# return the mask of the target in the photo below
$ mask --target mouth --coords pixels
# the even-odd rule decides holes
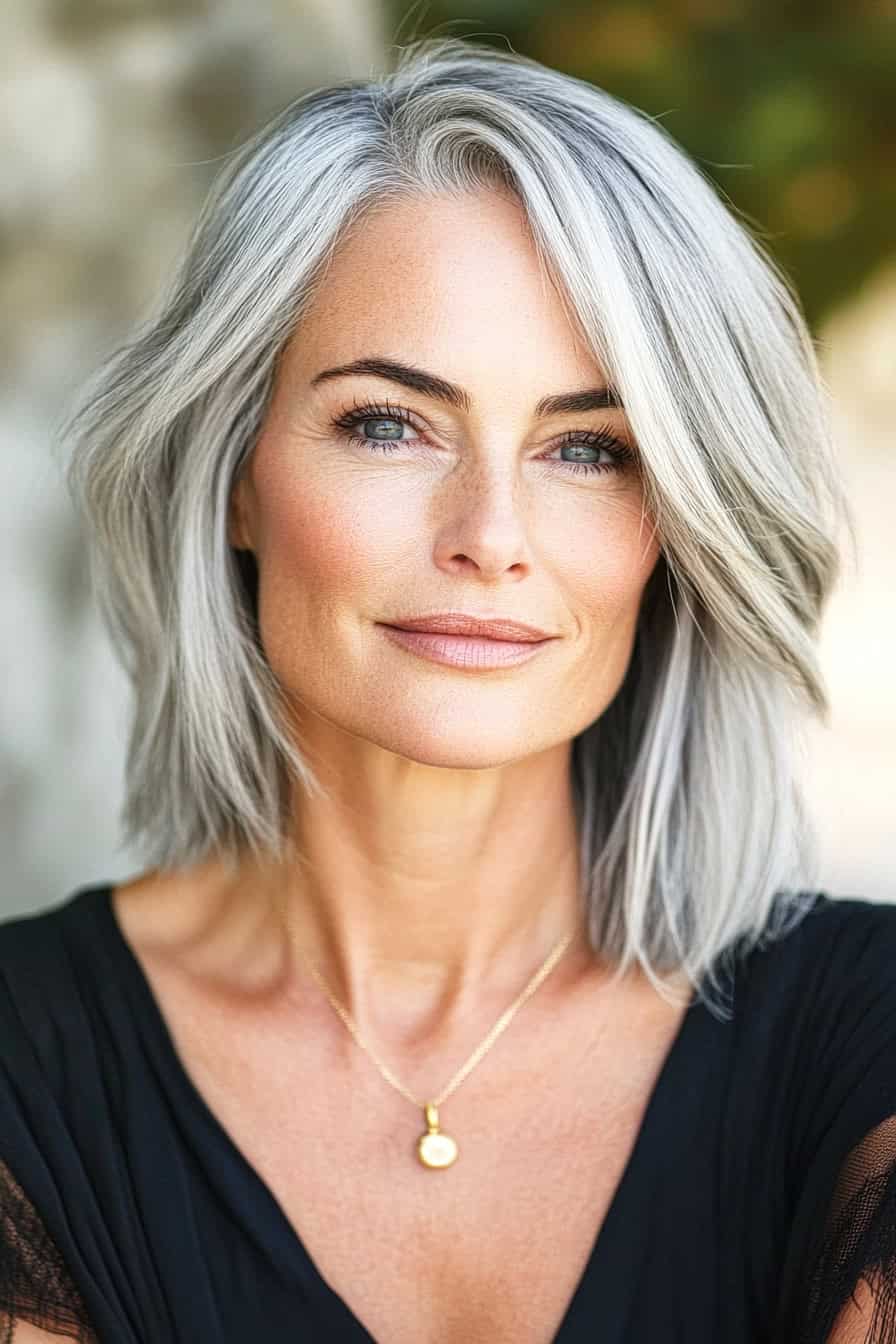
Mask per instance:
[[[538,642],[555,637],[546,630],[504,616],[494,615],[475,615],[457,611],[445,611],[413,617],[403,617],[387,624],[394,628],[435,634],[456,635],[514,643]]]
[[[412,629],[381,623],[380,627],[388,639],[409,652],[430,661],[470,671],[481,671],[511,667],[528,661],[553,641],[553,637],[516,639],[487,637],[481,635],[459,634],[427,629]]]

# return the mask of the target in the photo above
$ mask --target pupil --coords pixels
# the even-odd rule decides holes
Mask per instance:
[[[573,460],[576,460],[579,456],[590,452],[597,451],[593,445],[583,444],[566,444],[563,451],[573,454]]]

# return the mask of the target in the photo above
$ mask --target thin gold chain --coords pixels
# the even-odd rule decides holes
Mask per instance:
[[[574,929],[558,943],[518,997],[502,1015],[483,1041],[452,1079],[444,1091],[428,1103],[435,1107],[440,1106],[469,1074],[506,1028],[517,1011],[535,991],[558,962],[576,934]],[[332,1006],[342,1020],[357,1043],[370,1057],[385,1080],[418,1108],[423,1108],[428,1104],[417,1099],[399,1082],[388,1068],[362,1038],[350,1016],[332,995],[316,969],[302,951],[304,962]]]

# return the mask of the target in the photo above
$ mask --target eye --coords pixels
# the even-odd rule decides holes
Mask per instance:
[[[401,438],[401,425],[413,426],[413,422],[407,409],[386,403],[382,405],[355,405],[332,420],[332,427],[345,432],[350,443],[386,453],[397,451],[397,445],[391,441],[398,439],[400,443],[409,441]],[[381,438],[375,433],[371,438],[351,432],[357,428],[370,424],[387,427]]]
[[[411,414],[406,408],[385,403],[353,406],[333,419],[332,426],[345,434],[348,442],[376,453],[389,454],[398,451],[402,445],[413,441],[401,437],[403,426],[415,427]],[[635,454],[627,443],[605,428],[597,431],[569,431],[550,451],[570,452],[576,455],[571,459],[543,459],[556,462],[565,471],[579,473],[617,472],[633,462]],[[360,435],[353,431],[370,425],[379,427],[368,437],[369,429]],[[599,461],[602,455],[608,456],[610,460]],[[596,460],[588,460],[592,455]]]
[[[606,429],[596,431],[572,431],[562,437],[559,444],[560,451],[582,452],[592,454],[598,459],[602,452],[610,455],[610,462],[571,460],[562,460],[561,464],[569,470],[590,472],[605,471],[619,471],[634,460],[634,453],[627,443]]]

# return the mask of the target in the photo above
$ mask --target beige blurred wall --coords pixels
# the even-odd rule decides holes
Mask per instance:
[[[896,493],[896,255],[892,264],[871,275],[855,299],[834,314],[818,335],[823,369],[833,402],[835,433],[856,522],[858,553],[855,562],[848,552],[843,576],[829,606],[822,632],[822,656],[832,703],[829,725],[813,724],[806,764],[806,785],[822,843],[822,880],[837,892],[896,901],[894,850],[896,839]]]
[[[76,389],[101,358],[151,306],[194,220],[220,159],[270,115],[307,89],[348,77],[364,77],[381,64],[388,37],[376,0],[39,0],[2,0],[0,7],[0,373],[0,746],[0,916],[51,904],[78,885],[134,872],[134,857],[118,847],[117,821],[127,718],[126,692],[91,603],[82,539],[64,488],[52,436]]]
[[[117,826],[127,715],[127,692],[91,604],[83,546],[52,450],[53,427],[96,362],[151,304],[188,230],[219,158],[267,116],[305,89],[378,66],[388,38],[374,0],[202,0],[5,0],[0,8],[0,47],[7,57],[0,78],[0,346],[0,620],[5,635],[0,653],[0,841],[3,857],[0,915],[42,907],[88,881],[123,878],[139,865],[118,843]],[[830,726],[812,732],[805,781],[823,839],[821,883],[838,893],[896,899],[890,861],[896,791],[896,721],[891,690],[896,659],[894,534],[896,389],[896,274],[883,272],[821,332],[820,345],[837,412],[837,436],[859,523],[860,567],[841,584],[825,624],[823,654],[834,704]]]

